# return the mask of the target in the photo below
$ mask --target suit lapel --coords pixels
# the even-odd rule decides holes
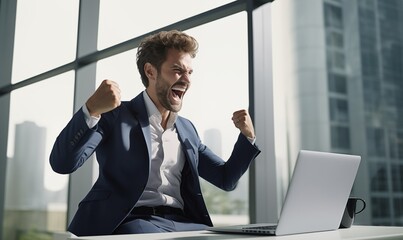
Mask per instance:
[[[185,151],[186,158],[190,165],[193,171],[191,172],[195,172],[197,169],[198,156],[197,154],[198,152],[197,147],[194,142],[191,141],[192,137],[189,133],[185,128],[183,121],[179,116],[175,124],[178,134],[179,140],[181,143],[184,153]]]
[[[143,92],[142,92],[133,99],[131,101],[131,107],[134,112],[135,112],[141,127],[145,141],[147,146],[149,157],[150,159],[151,157],[151,132],[149,123],[148,116],[143,96]]]

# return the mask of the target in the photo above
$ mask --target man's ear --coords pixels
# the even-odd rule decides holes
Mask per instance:
[[[144,70],[146,75],[149,80],[150,81],[151,81],[157,78],[157,70],[152,64],[147,62],[144,66]]]

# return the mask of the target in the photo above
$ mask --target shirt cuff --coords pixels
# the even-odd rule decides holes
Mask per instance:
[[[255,144],[256,140],[256,136],[253,138],[251,138],[247,137],[248,141],[253,145]]]
[[[97,117],[91,116],[87,107],[85,103],[82,108],[84,114],[85,120],[89,128],[94,128],[92,127],[96,126],[99,121],[101,117]]]

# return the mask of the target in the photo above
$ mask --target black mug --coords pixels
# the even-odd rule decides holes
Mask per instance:
[[[354,220],[356,214],[360,213],[364,210],[366,206],[366,202],[361,198],[355,197],[350,197],[347,202],[345,210],[341,221],[340,228],[349,228],[353,224]],[[360,210],[357,210],[357,202],[360,201],[362,202],[362,206]]]

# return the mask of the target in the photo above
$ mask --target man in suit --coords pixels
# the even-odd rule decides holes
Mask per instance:
[[[220,188],[227,191],[233,190],[251,162],[261,152],[255,145],[255,132],[250,116],[246,110],[236,111],[232,117],[234,125],[241,131],[228,161],[223,160],[202,143],[192,122],[178,115],[185,94],[191,84],[192,60],[195,56],[198,48],[198,42],[192,37],[179,31],[173,30],[152,35],[144,39],[138,48],[137,63],[143,83],[146,89],[130,101],[120,101],[120,88],[116,82],[109,80],[104,80],[95,92],[72,118],[56,139],[50,158],[50,163],[54,171],[63,174],[68,174],[77,170],[95,151],[99,165],[99,177],[88,194],[81,202],[68,230],[77,236],[200,230],[212,225],[200,188],[199,176]]]

